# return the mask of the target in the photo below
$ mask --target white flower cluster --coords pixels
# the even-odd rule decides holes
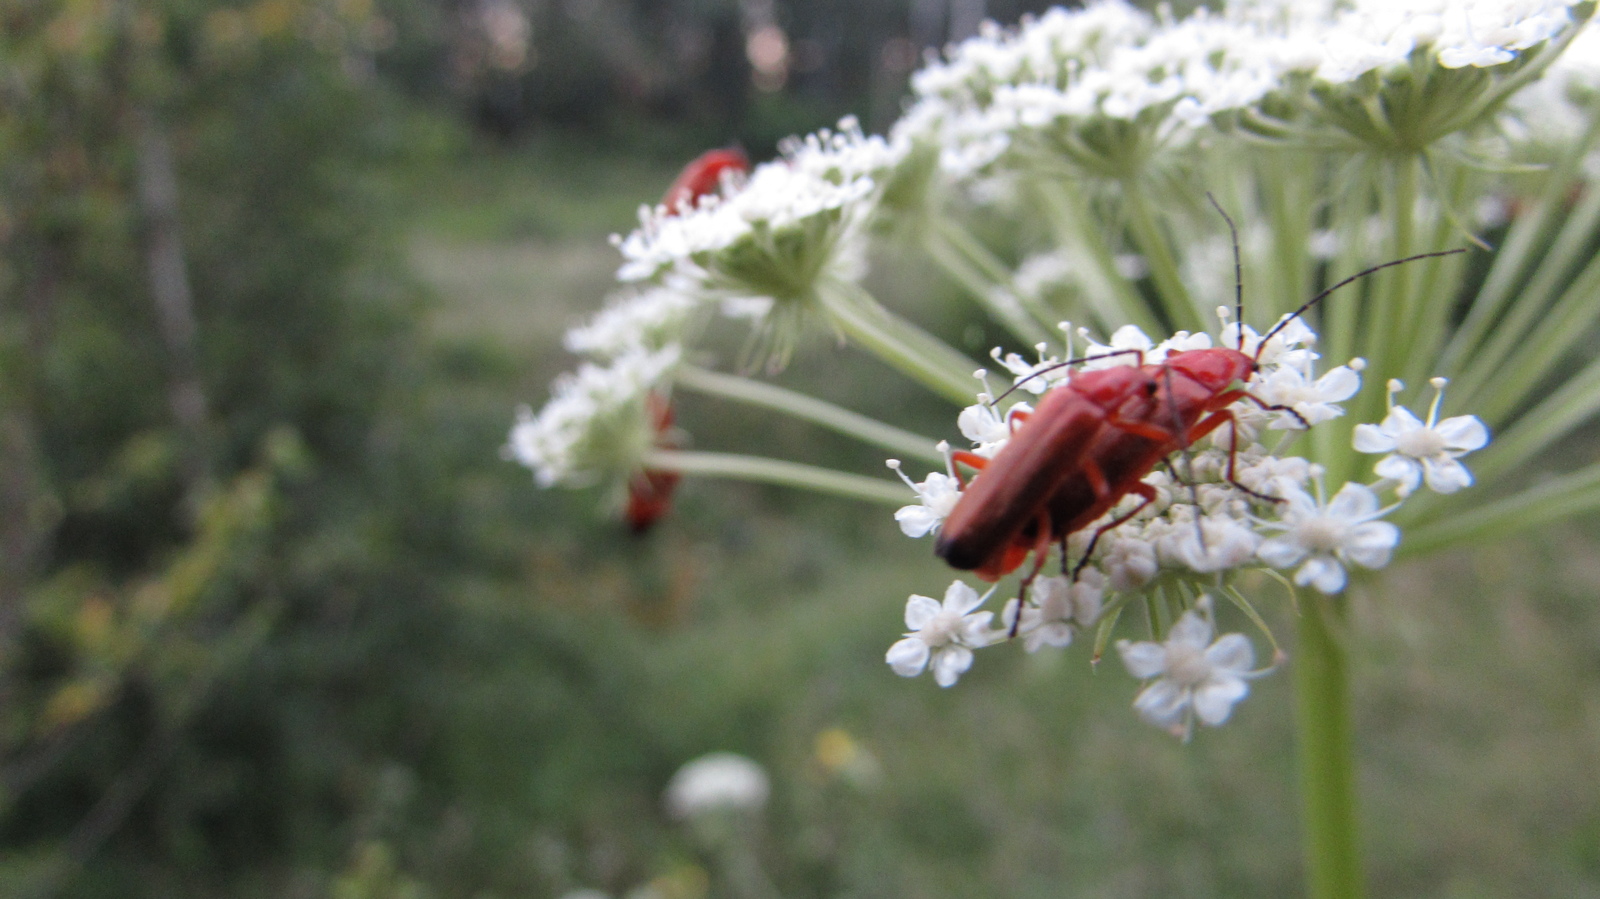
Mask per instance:
[[[1591,116],[1590,111],[1600,99],[1600,26],[1592,19],[1585,24],[1564,53],[1552,62],[1541,79],[1513,96],[1510,106],[1518,121],[1533,138],[1559,145],[1576,139]]]
[[[1290,319],[1265,342],[1250,327],[1227,324],[1215,346],[1241,349],[1259,366],[1245,386],[1247,397],[1227,407],[1233,421],[1144,476],[1141,485],[1155,496],[1149,502],[1125,485],[1109,485],[1127,493],[1099,520],[1069,535],[1062,570],[1072,576],[1033,579],[1023,602],[1007,605],[999,629],[988,627],[993,613],[977,611],[984,601],[960,580],[953,584],[942,608],[914,595],[907,607],[908,634],[889,653],[893,670],[910,677],[931,666],[940,685],[948,686],[971,665],[971,651],[1019,635],[1028,650],[1068,644],[1073,631],[1097,625],[1102,610],[1159,582],[1195,596],[1232,570],[1262,567],[1289,570],[1294,583],[1331,595],[1346,589],[1349,567],[1379,569],[1388,563],[1401,535],[1398,527],[1382,519],[1424,483],[1435,492],[1450,493],[1472,483],[1458,457],[1488,444],[1488,431],[1474,415],[1437,420],[1445,381],[1435,378],[1436,397],[1425,422],[1392,402],[1400,384],[1390,384],[1390,412],[1381,424],[1356,427],[1354,449],[1380,455],[1374,484],[1346,483],[1328,499],[1320,466],[1265,445],[1267,434],[1278,449],[1293,441],[1299,430],[1339,417],[1360,386],[1360,360],[1317,374],[1316,334],[1297,319]],[[1104,344],[1089,340],[1090,363],[1069,366],[1049,357],[1033,363],[995,353],[1023,388],[1047,380],[1055,390],[1071,390],[1074,373],[1098,366],[1147,365],[1156,375],[1171,353],[1210,351],[1210,335],[1181,333],[1158,344],[1136,328],[1126,327]],[[963,498],[955,461],[918,483],[901,474],[919,500],[895,513],[903,531],[913,538],[935,533]],[[1165,726],[1189,721],[1179,713],[1190,707],[1202,723],[1218,724],[1243,689],[1231,681],[1183,699],[1169,689],[1141,698],[1140,713]],[[986,393],[957,420],[977,457],[993,460],[1013,436],[1030,426],[1014,414],[1026,404],[1002,411]],[[1165,653],[1177,653],[1172,640],[1201,654],[1211,625],[1188,616],[1174,628]],[[1211,653],[1229,670],[1249,666],[1249,652],[1232,641]],[[1136,676],[1152,677],[1155,649],[1122,652]],[[1178,680],[1193,689],[1206,682],[1194,669],[1169,660]],[[1007,473],[986,468],[974,477],[1005,477]],[[1392,491],[1395,502],[1385,506],[1379,492]]]
[[[680,347],[669,345],[658,350],[626,349],[604,366],[585,362],[574,372],[562,375],[552,386],[552,398],[536,415],[527,407],[520,408],[505,451],[510,458],[533,470],[539,486],[588,486],[610,476],[622,477],[639,468],[641,459],[657,438],[656,419],[649,398],[679,361]]]
[[[905,152],[878,136],[865,136],[854,118],[846,118],[835,132],[827,130],[783,143],[781,157],[757,166],[730,190],[706,195],[690,208],[645,207],[640,210],[640,226],[629,235],[613,238],[625,261],[618,273],[619,281],[664,283],[704,296],[787,300],[806,298],[820,274],[827,271],[853,278],[859,265],[859,242],[848,239],[864,222],[882,177],[898,164]]]
[[[1368,73],[1397,71],[1427,60],[1444,69],[1500,66],[1552,38],[1570,22],[1567,0],[1480,0],[1461,4],[1436,0],[1363,0],[1348,4],[1278,0],[1231,3],[1219,14],[1202,8],[1187,18],[1153,17],[1120,0],[1101,0],[1076,11],[1054,9],[1009,31],[991,25],[912,77],[915,103],[895,129],[896,136],[939,147],[944,170],[959,178],[980,172],[1008,153],[1043,149],[1050,158],[1065,158],[1091,171],[1114,175],[1158,146],[1190,135],[1217,115],[1255,109],[1270,98],[1283,96],[1298,78],[1335,93]]]

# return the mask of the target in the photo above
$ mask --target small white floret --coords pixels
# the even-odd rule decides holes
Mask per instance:
[[[1127,670],[1135,677],[1152,680],[1135,699],[1134,708],[1143,719],[1187,739],[1195,720],[1208,726],[1222,725],[1230,715],[1232,707],[1248,694],[1247,679],[1255,676],[1253,650],[1246,637],[1232,632],[1213,641],[1214,627],[1210,617],[1209,598],[1202,598],[1199,608],[1186,611],[1172,627],[1164,642],[1133,642],[1122,640],[1115,644]]]
[[[1483,447],[1489,442],[1488,428],[1474,415],[1457,416],[1438,421],[1437,416],[1444,385],[1443,378],[1434,380],[1437,392],[1425,423],[1402,406],[1392,406],[1380,425],[1362,424],[1355,428],[1353,443],[1356,450],[1365,453],[1388,453],[1375,466],[1378,476],[1394,481],[1398,495],[1406,497],[1424,483],[1436,493],[1452,493],[1473,483],[1471,472],[1457,460],[1460,456]],[[1399,385],[1391,385],[1391,401]]]
[[[987,599],[961,581],[954,581],[948,589],[942,603],[925,596],[911,595],[906,606],[905,619],[908,632],[887,651],[886,660],[895,673],[905,677],[914,677],[931,667],[936,683],[942,687],[951,687],[973,662],[972,649],[987,645],[991,639],[989,627],[993,612],[975,612]]]
[[[1285,488],[1278,521],[1263,522],[1264,527],[1282,530],[1281,534],[1261,542],[1256,554],[1271,567],[1283,569],[1299,565],[1293,579],[1297,585],[1310,585],[1326,595],[1341,592],[1347,583],[1346,562],[1367,568],[1380,568],[1387,565],[1401,533],[1394,524],[1376,520],[1389,510],[1381,508],[1378,497],[1370,488],[1353,482],[1345,484],[1326,506],[1300,487],[1279,482]]]

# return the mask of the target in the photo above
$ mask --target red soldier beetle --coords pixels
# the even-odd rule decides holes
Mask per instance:
[[[671,214],[678,214],[693,206],[700,198],[716,192],[720,186],[725,172],[746,173],[751,169],[749,159],[742,149],[732,147],[707,151],[687,164],[666,192],[661,203]]]
[[[633,534],[644,534],[669,510],[671,496],[682,477],[678,472],[667,470],[644,468],[630,476],[624,517]],[[656,436],[655,441],[656,446],[671,446],[674,442],[672,438],[674,415],[670,401],[657,392],[647,394],[647,411]]]
[[[662,205],[672,214],[678,214],[690,208],[703,197],[716,192],[727,172],[747,172],[750,167],[748,156],[738,148],[709,150],[686,165],[663,196]],[[676,471],[644,468],[634,473],[628,480],[624,518],[633,534],[644,534],[669,510],[671,497],[681,477]],[[647,412],[656,436],[656,446],[669,446],[674,417],[671,401],[652,391],[647,398]]]
[[[1050,390],[1033,414],[1013,416],[1014,434],[991,460],[971,453],[953,453],[952,460],[980,471],[942,525],[935,552],[955,568],[972,571],[991,582],[1019,568],[1030,553],[1036,555],[1033,569],[1022,579],[1021,597],[1039,572],[1052,544],[1061,545],[1063,573],[1067,573],[1066,538],[1100,519],[1131,493],[1143,499],[1136,507],[1095,530],[1073,575],[1080,573],[1102,534],[1132,518],[1157,495],[1143,480],[1157,465],[1236,418],[1228,407],[1238,400],[1251,400],[1263,408],[1300,417],[1292,408],[1269,405],[1246,392],[1245,385],[1260,368],[1259,356],[1280,330],[1338,289],[1387,267],[1465,251],[1460,249],[1415,255],[1369,268],[1326,288],[1261,336],[1254,356],[1244,353],[1241,267],[1235,224],[1213,200],[1235,238],[1237,346],[1172,352],[1161,362],[1145,364],[1140,350],[1122,351],[1138,355],[1140,364],[1073,373],[1066,383]],[[1277,500],[1245,487],[1235,479],[1236,435],[1229,451],[1227,481],[1235,487],[1262,500]],[[1104,358],[1105,354],[1063,362],[1033,374]]]

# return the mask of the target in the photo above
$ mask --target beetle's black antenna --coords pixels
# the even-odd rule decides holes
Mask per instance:
[[[1239,237],[1235,223],[1212,194],[1208,191],[1205,196],[1226,223],[1230,231],[1235,270],[1235,321],[1238,328],[1238,349],[1242,352],[1244,339],[1242,305],[1242,266]]]
[[[1304,304],[1293,313],[1280,321],[1263,336],[1260,343],[1262,347],[1291,321],[1301,316],[1312,307],[1337,290],[1353,282],[1386,268],[1424,259],[1440,257],[1466,252],[1466,247],[1420,254],[1383,263],[1369,268],[1348,277],[1323,291]]]

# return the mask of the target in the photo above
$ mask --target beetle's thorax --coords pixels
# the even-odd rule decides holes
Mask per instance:
[[[1221,394],[1232,385],[1248,381],[1259,365],[1251,357],[1235,349],[1219,347],[1179,352],[1169,355],[1164,363],[1168,368],[1189,378],[1207,390]]]

